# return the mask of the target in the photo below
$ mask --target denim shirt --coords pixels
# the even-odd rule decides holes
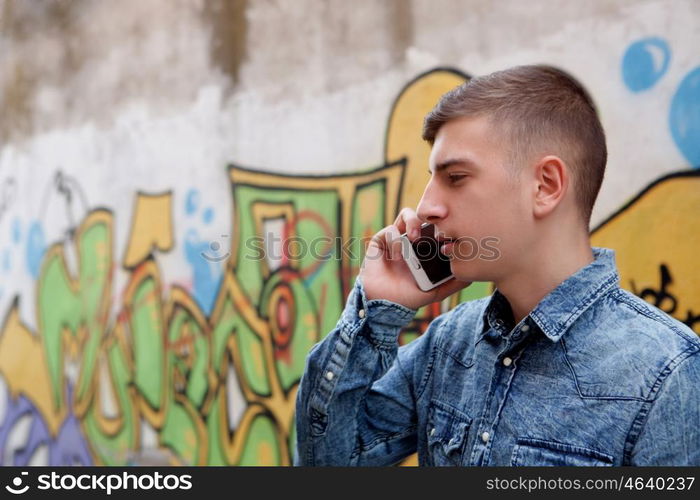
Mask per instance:
[[[424,335],[398,348],[398,333],[418,312],[384,299],[367,300],[360,278],[356,280],[336,328],[310,350],[297,396],[295,465],[393,465],[417,451],[420,466],[512,466],[555,465],[596,466],[645,465],[700,465],[700,340],[690,328],[620,287],[614,250],[593,247],[594,261],[578,270],[547,295],[516,325],[507,300],[497,289],[490,297],[464,302],[433,320]]]

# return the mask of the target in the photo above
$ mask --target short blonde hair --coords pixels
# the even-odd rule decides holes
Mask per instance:
[[[561,70],[547,65],[527,65],[512,68],[473,78],[443,95],[435,107],[425,118],[422,137],[432,145],[441,126],[451,120],[462,117],[487,116],[494,128],[504,132],[501,137],[507,144],[510,162],[520,166],[535,155],[553,154],[561,158],[571,169],[583,221],[588,226],[594,204],[604,177],[607,155],[605,134],[592,100],[583,87],[572,76]]]

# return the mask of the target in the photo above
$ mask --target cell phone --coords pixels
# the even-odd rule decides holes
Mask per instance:
[[[420,230],[420,236],[411,242],[406,233],[401,235],[401,245],[403,257],[407,264],[419,288],[424,291],[428,291],[453,278],[449,257],[441,253],[439,243],[435,237],[435,226],[430,223],[422,223]]]

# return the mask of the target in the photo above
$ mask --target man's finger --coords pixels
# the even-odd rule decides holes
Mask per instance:
[[[418,217],[416,212],[412,208],[406,207],[400,211],[395,223],[401,233],[406,233],[411,241],[420,236],[420,229],[422,222]]]
[[[406,231],[405,215],[407,210],[411,210],[410,209],[406,207],[401,209],[396,218],[393,224],[397,227],[401,234],[402,233]]]
[[[401,234],[399,230],[395,225],[390,225],[392,226],[388,226],[386,236],[387,241],[387,245],[389,249],[389,260],[397,260],[402,259],[402,241]]]

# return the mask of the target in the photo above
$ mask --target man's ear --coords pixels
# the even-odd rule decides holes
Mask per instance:
[[[538,161],[534,168],[535,182],[535,194],[533,208],[533,215],[537,218],[545,217],[551,213],[562,201],[568,189],[570,181],[568,168],[564,162],[557,156],[550,155],[542,158]]]

